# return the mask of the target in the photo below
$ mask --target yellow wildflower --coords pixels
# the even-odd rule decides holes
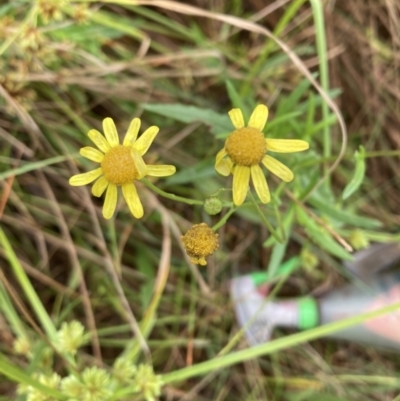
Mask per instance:
[[[115,124],[111,118],[104,118],[103,123],[104,136],[98,131],[93,129],[88,132],[88,136],[101,151],[91,147],[85,147],[80,150],[81,155],[93,161],[100,163],[101,167],[89,172],[76,175],[70,178],[69,183],[73,186],[80,186],[88,184],[97,179],[92,188],[92,195],[100,197],[107,188],[103,210],[103,216],[107,219],[111,218],[116,208],[117,200],[117,187],[121,185],[123,195],[132,214],[137,218],[141,218],[144,214],[143,207],[134,184],[134,180],[139,180],[146,176],[164,177],[174,174],[176,170],[173,165],[146,165],[142,157],[148,150],[159,130],[157,126],[151,126],[137,139],[141,122],[139,118],[132,119],[122,145],[119,143],[119,139]]]
[[[238,206],[242,204],[246,197],[251,176],[256,192],[262,203],[268,203],[270,200],[270,192],[264,175],[259,164],[261,163],[274,174],[286,182],[290,182],[294,176],[290,169],[267,153],[271,152],[288,153],[306,150],[310,147],[307,142],[302,140],[270,139],[264,137],[263,130],[267,121],[268,115],[268,108],[264,105],[260,104],[254,110],[246,127],[241,109],[233,109],[228,113],[233,124],[236,129],[227,137],[224,148],[217,154],[216,159],[215,168],[221,175],[228,176],[231,172],[233,175],[233,203]]]
[[[184,236],[181,236],[181,240],[184,247],[192,263],[203,265],[203,266],[207,264],[205,258],[211,255],[219,246],[218,241],[218,236],[206,223],[202,223],[193,226],[188,230]]]

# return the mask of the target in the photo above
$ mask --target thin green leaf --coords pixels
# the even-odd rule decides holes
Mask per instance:
[[[337,122],[337,118],[336,115],[332,114],[329,114],[326,118],[318,123],[314,124],[312,128],[309,130],[308,134],[311,135],[316,133],[324,129],[325,129],[331,125],[335,124]]]
[[[210,163],[210,160],[204,160],[191,167],[186,168],[181,170],[177,173],[167,179],[166,182],[168,185],[185,184],[194,182],[203,179],[211,177],[215,177],[215,172],[214,165]]]
[[[319,200],[313,197],[308,200],[310,204],[320,211],[336,220],[347,224],[348,225],[359,227],[359,228],[372,229],[378,228],[382,226],[382,223],[379,221],[371,218],[359,216],[347,211],[337,209],[329,203]]]
[[[247,108],[241,97],[233,84],[230,80],[225,80],[225,83],[229,98],[233,107],[236,108],[240,108],[244,116],[245,121],[247,121],[249,116],[249,113]]]
[[[267,269],[270,277],[273,277],[276,273],[281,265],[285,255],[288,243],[290,236],[289,236],[292,223],[293,223],[294,213],[294,208],[291,208],[286,215],[283,222],[283,226],[285,233],[286,237],[286,241],[283,243],[278,243],[278,242],[274,245]]]
[[[304,227],[306,232],[313,242],[332,255],[344,260],[352,260],[353,258],[351,254],[346,251],[343,247],[338,244],[324,228],[317,225],[300,207],[296,207],[296,212],[299,223]]]
[[[0,180],[6,179],[12,176],[17,176],[31,171],[40,169],[49,165],[59,163],[64,161],[70,158],[72,156],[57,156],[55,157],[35,162],[28,163],[24,165],[14,169],[8,170],[4,172],[0,173]]]
[[[295,109],[300,100],[306,93],[310,87],[311,86],[311,82],[307,79],[303,79],[297,86],[290,94],[287,98],[283,99],[279,106],[280,112],[288,112]],[[315,76],[316,78],[316,74],[312,74]]]
[[[294,119],[302,114],[302,112],[298,111],[293,111],[276,117],[267,123],[266,129],[269,131],[273,128],[293,119]]]
[[[27,337],[26,331],[20,316],[15,309],[7,293],[5,288],[0,281],[0,310],[3,314],[13,330],[14,334],[20,337]]]
[[[365,150],[363,146],[360,146],[359,151],[356,151],[354,155],[355,161],[355,169],[354,174],[352,178],[346,186],[343,192],[342,197],[343,200],[349,198],[352,194],[356,192],[362,183],[365,175],[366,166],[365,157]]]
[[[54,341],[56,337],[56,329],[52,320],[48,314],[32,284],[29,279],[19,261],[4,231],[0,227],[0,244],[4,251],[7,259],[12,269],[30,304],[51,342]]]
[[[175,120],[185,123],[191,123],[197,121],[203,122],[211,127],[211,133],[217,134],[230,132],[234,129],[227,113],[225,114],[220,114],[210,109],[203,109],[193,106],[188,106],[180,104],[143,104],[142,106],[144,110],[150,111]]]
[[[23,370],[12,364],[6,359],[6,357],[0,354],[0,373],[7,377],[13,381],[20,384],[29,385],[37,389],[50,398],[54,398],[60,400],[64,400],[67,398],[62,393],[55,389],[49,387],[42,384],[37,380],[33,378],[26,374]]]

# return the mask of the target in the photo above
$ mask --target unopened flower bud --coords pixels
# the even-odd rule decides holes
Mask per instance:
[[[204,201],[204,209],[208,215],[215,215],[221,212],[222,208],[222,202],[218,197],[212,196],[211,196]]]
[[[154,400],[160,396],[163,383],[161,376],[155,374],[152,367],[146,364],[141,364],[138,368],[133,384],[133,389],[138,392],[140,392],[143,398],[147,401],[156,401]]]
[[[349,241],[352,246],[355,250],[366,249],[369,245],[369,241],[368,239],[362,230],[355,230],[350,233]]]
[[[313,253],[307,248],[303,248],[300,255],[302,265],[307,271],[311,271],[316,267],[317,267],[319,261],[318,260],[317,256]]]

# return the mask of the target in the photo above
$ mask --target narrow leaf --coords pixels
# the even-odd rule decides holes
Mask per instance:
[[[296,207],[296,212],[299,223],[304,227],[306,232],[313,242],[330,254],[344,260],[351,260],[353,259],[352,255],[345,250],[342,246],[337,243],[325,229],[314,222],[300,207]]]
[[[356,192],[362,183],[365,175],[366,166],[365,159],[365,149],[361,145],[359,151],[356,151],[354,155],[355,161],[355,169],[354,174],[352,178],[345,188],[342,195],[342,199],[344,200],[348,198],[355,192]]]
[[[193,106],[188,106],[180,104],[143,104],[142,106],[144,109],[184,123],[193,123],[191,122],[199,121],[210,126],[212,133],[217,134],[232,132],[234,128],[231,123],[228,114],[220,114],[210,109],[203,109]]]
[[[372,229],[378,228],[382,226],[382,224],[380,221],[370,218],[356,215],[350,212],[338,209],[333,206],[329,203],[325,201],[318,200],[314,197],[309,199],[309,203],[313,206],[319,211],[336,220],[347,224],[348,225],[359,227],[359,228]]]

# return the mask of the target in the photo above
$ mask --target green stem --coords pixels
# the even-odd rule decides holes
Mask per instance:
[[[323,5],[321,0],[310,0],[313,11],[314,21],[316,33],[316,42],[319,61],[319,67],[321,87],[325,92],[329,92],[329,77],[327,55],[327,50],[325,30]],[[330,129],[326,124],[323,129],[323,156],[326,158],[331,156],[331,144]],[[329,116],[329,107],[327,103],[323,101],[322,106],[322,115],[324,122]],[[330,176],[326,176],[324,184],[329,191],[330,186]],[[326,175],[329,168],[327,164],[324,169]]]
[[[11,326],[15,335],[19,337],[28,337],[24,326],[19,315],[13,306],[4,286],[3,285],[0,279],[0,311],[2,311],[8,322]]]
[[[17,168],[12,169],[0,173],[0,180],[4,180],[12,176],[20,175],[31,171],[40,169],[50,165],[62,162],[76,156],[73,154],[65,156],[56,156],[51,158],[33,162],[25,164]]]
[[[331,156],[326,158],[322,157],[317,159],[309,160],[296,164],[296,168],[303,168],[307,167],[322,164],[320,163],[332,162],[336,160],[338,156]],[[382,157],[391,157],[400,156],[400,150],[384,150],[380,151],[365,152],[365,159],[371,158]],[[353,159],[354,154],[346,154],[342,160]]]
[[[279,209],[277,205],[275,203],[273,206],[276,218],[277,218],[278,225],[282,234],[282,241],[285,242],[286,242],[286,233],[284,227],[282,223],[281,214],[279,213]]]
[[[235,207],[231,207],[231,208],[221,219],[221,220],[212,227],[212,230],[216,231],[226,223],[229,218],[234,212],[236,209]]]
[[[52,320],[45,309],[40,299],[30,281],[19,261],[14,251],[3,230],[0,227],[0,241],[10,265],[18,281],[31,305],[36,314],[50,341],[54,342],[56,338],[56,329]]]
[[[280,338],[276,340],[225,355],[220,357],[169,373],[162,375],[162,379],[165,384],[180,382],[193,377],[205,374],[259,357],[274,353],[281,350],[296,346],[305,342],[329,335],[333,333],[382,315],[400,309],[400,303],[396,303],[381,309],[365,313],[328,324],[309,330]]]
[[[192,199],[181,197],[174,194],[168,193],[160,189],[154,185],[149,181],[147,179],[143,178],[141,181],[149,188],[158,194],[166,198],[191,205],[203,205],[203,203],[205,202]]]
[[[42,392],[42,394],[47,396],[46,399],[50,399],[65,400],[67,396],[63,394],[58,390],[44,385],[34,378],[30,376],[23,370],[13,364],[4,356],[0,354],[0,373],[7,377],[11,380],[20,384],[28,385],[33,387]]]
[[[271,53],[276,47],[276,43],[270,39],[265,44],[254,63],[249,72],[240,91],[242,97],[248,96],[253,85],[255,79],[262,71],[265,63]],[[290,4],[285,10],[285,12],[274,28],[273,33],[274,36],[279,37],[296,14],[305,1],[306,0],[293,0]]]
[[[265,226],[267,227],[270,232],[279,243],[283,243],[284,242],[280,237],[272,226],[268,221],[264,215],[258,204],[254,198],[250,190],[249,192],[250,198],[252,202],[252,203],[256,209],[256,210]]]

